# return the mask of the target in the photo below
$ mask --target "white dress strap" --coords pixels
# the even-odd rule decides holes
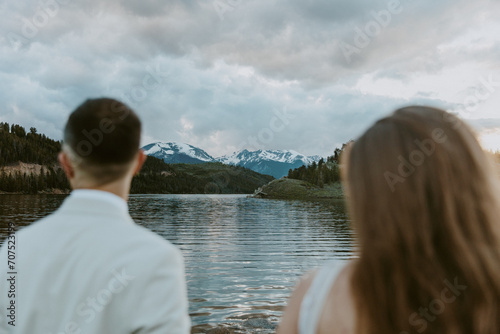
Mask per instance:
[[[299,334],[315,334],[326,299],[338,275],[348,262],[348,261],[335,260],[335,261],[330,262],[318,270],[309,289],[306,293],[303,299],[300,310],[298,326]]]

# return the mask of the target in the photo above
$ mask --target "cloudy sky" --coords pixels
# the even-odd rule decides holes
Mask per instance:
[[[143,145],[155,141],[180,141],[202,148],[215,157],[241,149],[292,149],[308,155],[329,155],[335,147],[361,134],[373,121],[398,107],[414,103],[435,105],[456,112],[475,126],[486,148],[500,150],[500,1],[430,0],[164,0],[25,0],[21,1],[1,0],[0,43],[0,120],[36,128],[54,139],[61,139],[61,130],[69,113],[88,97],[110,96],[124,100],[138,112],[144,123]]]

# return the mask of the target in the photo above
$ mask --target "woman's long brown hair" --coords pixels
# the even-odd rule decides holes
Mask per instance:
[[[424,107],[406,107],[377,122],[347,150],[345,158],[346,165],[344,177],[350,213],[359,242],[359,259],[355,260],[351,286],[357,309],[357,334],[417,333],[462,334],[500,334],[500,202],[498,177],[489,158],[480,146],[472,130],[455,116],[439,109]]]

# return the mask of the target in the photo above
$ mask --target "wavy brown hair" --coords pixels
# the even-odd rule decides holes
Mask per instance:
[[[344,176],[349,210],[359,242],[359,258],[355,260],[352,274],[351,287],[357,309],[357,334],[383,333],[500,334],[500,202],[498,177],[488,156],[482,149],[470,127],[453,115],[438,109],[414,106],[400,109],[388,117],[380,120],[368,130],[346,151]]]

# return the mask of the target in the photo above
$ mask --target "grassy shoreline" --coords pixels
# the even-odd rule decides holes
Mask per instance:
[[[287,178],[283,178],[278,180],[274,180],[260,188],[251,196],[257,198],[296,200],[310,200],[333,199],[344,199],[344,193],[342,185],[338,182],[328,184],[323,187],[317,186],[305,181]]]

